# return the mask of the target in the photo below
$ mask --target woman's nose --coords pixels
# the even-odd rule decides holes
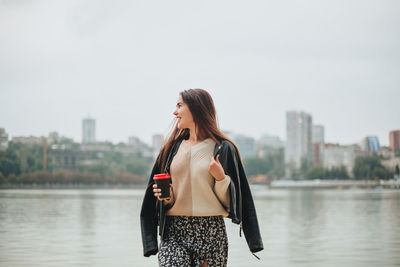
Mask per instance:
[[[176,109],[173,113],[173,115],[177,116],[178,112],[177,114],[177,110]]]

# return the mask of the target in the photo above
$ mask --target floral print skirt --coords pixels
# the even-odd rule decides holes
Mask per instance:
[[[179,267],[200,266],[206,260],[209,267],[222,267],[227,265],[228,247],[228,243],[224,220],[222,216],[167,216],[166,221],[164,237],[160,244],[159,255],[158,253],[159,266],[164,267]]]

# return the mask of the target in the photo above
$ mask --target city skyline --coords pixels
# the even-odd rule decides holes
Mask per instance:
[[[0,129],[4,129],[8,141],[12,141],[13,138],[18,137],[16,138],[34,137],[36,138],[44,136],[50,138],[55,134],[60,137],[72,138],[74,142],[83,144],[88,143],[95,143],[110,142],[115,144],[120,143],[130,143],[132,138],[139,138],[139,140],[151,146],[154,141],[154,137],[159,138],[159,136],[166,136],[159,132],[152,133],[149,137],[150,142],[138,136],[132,135],[127,135],[125,140],[120,140],[116,142],[111,140],[103,140],[95,138],[94,132],[97,132],[96,127],[96,118],[92,117],[86,117],[81,120],[81,135],[77,138],[64,135],[63,133],[56,130],[42,135],[35,135],[31,134],[25,135],[13,135],[4,127],[0,125]],[[329,140],[325,140],[324,125],[319,124],[317,125],[311,123],[312,133],[310,133],[312,142],[343,145],[358,145],[363,146],[366,138],[377,138],[382,147],[389,147],[389,144],[385,144],[375,135],[365,135],[356,142],[352,143],[346,143],[330,142]],[[241,136],[244,138],[253,138],[254,140],[263,142],[262,138],[269,137],[278,138],[277,142],[283,141],[282,147],[287,142],[287,138],[282,138],[274,133],[263,133],[259,136],[253,136],[247,135],[241,132],[226,131],[225,134],[231,135],[231,139],[235,136]],[[84,136],[87,131],[87,125],[88,119],[92,125],[89,134],[92,141],[83,141],[89,138]],[[294,114],[292,113],[305,114],[312,117],[312,114],[308,114],[303,111],[287,111],[287,113]],[[394,129],[387,133],[389,137],[394,131],[397,135],[400,130]],[[318,132],[322,130],[322,136],[319,132],[317,138],[315,134],[314,128],[318,128]],[[286,131],[289,130],[287,118],[286,123]],[[285,132],[286,137],[292,133]],[[319,140],[314,140],[315,137]]]
[[[8,25],[0,28],[0,127],[4,127],[10,136],[44,135],[56,131],[77,141],[81,139],[81,120],[88,114],[97,120],[96,139],[114,142],[126,141],[129,136],[136,136],[149,144],[153,133],[168,133],[179,92],[189,88],[204,88],[210,92],[215,102],[221,129],[257,138],[266,133],[285,139],[285,111],[290,110],[301,110],[313,116],[313,122],[324,126],[326,142],[345,144],[359,143],[365,136],[378,136],[382,145],[389,145],[389,132],[400,128],[399,84],[400,54],[399,15],[400,1],[351,0],[346,2],[346,9],[341,2],[301,1],[278,2],[263,1],[244,4],[240,1],[204,1],[197,3],[181,1],[151,3],[124,1],[111,5],[107,0],[78,2],[64,1],[40,1],[1,1],[0,6],[0,25]]]

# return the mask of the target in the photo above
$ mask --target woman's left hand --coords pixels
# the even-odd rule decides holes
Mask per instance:
[[[219,154],[218,154],[215,159],[212,157],[208,170],[211,175],[218,181],[223,180],[225,177],[225,173],[223,168],[219,160]]]

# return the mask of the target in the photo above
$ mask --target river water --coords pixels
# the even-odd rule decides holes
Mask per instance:
[[[255,188],[253,192],[265,249],[257,254],[262,260],[257,260],[249,251],[244,237],[239,237],[239,227],[226,220],[229,243],[229,251],[228,266],[352,266],[400,266],[400,190],[377,189],[339,190],[269,190],[265,188]],[[144,190],[129,189],[63,190],[24,190],[0,190],[0,266],[149,266],[157,266],[157,258],[153,256],[149,258],[143,257],[139,222],[139,213]]]

